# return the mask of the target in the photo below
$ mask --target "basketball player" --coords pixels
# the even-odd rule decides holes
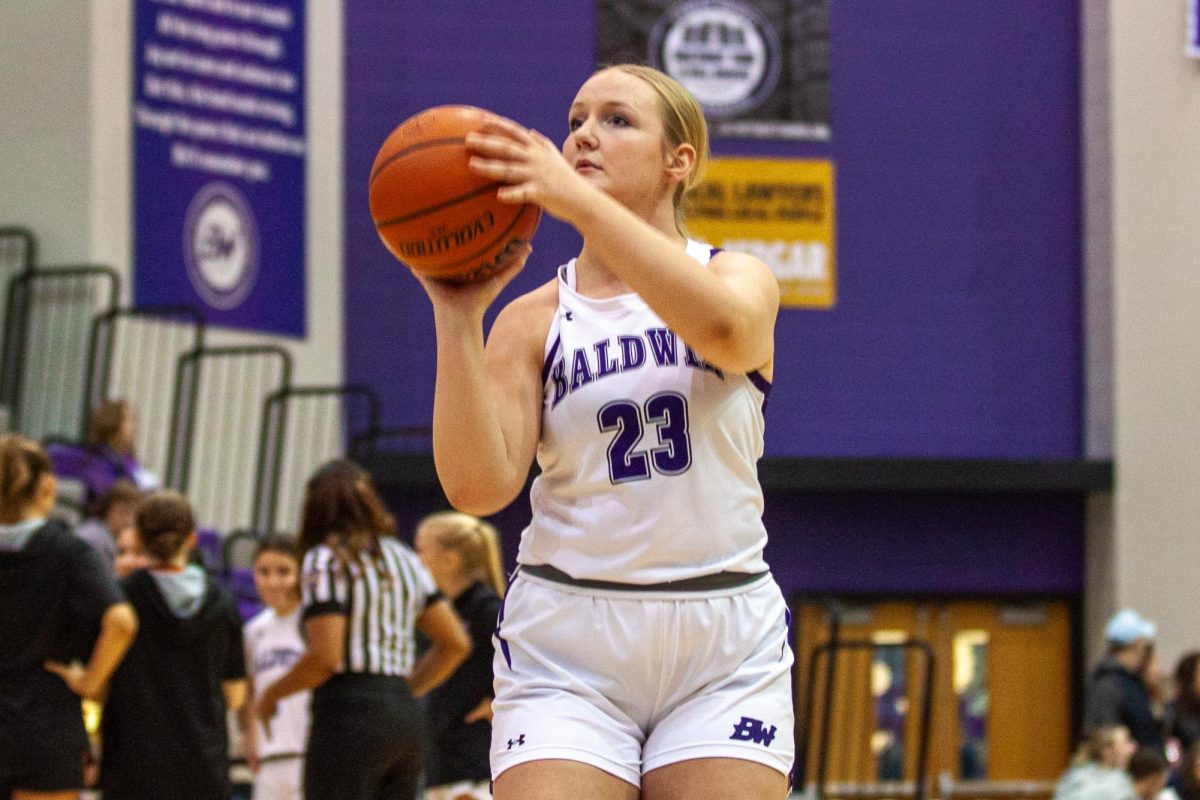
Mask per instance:
[[[473,171],[502,183],[502,201],[535,204],[580,231],[583,249],[541,286],[502,309],[484,345],[483,314],[531,253],[526,246],[505,270],[480,284],[454,285],[421,279],[434,307],[438,362],[434,407],[434,455],[443,489],[458,509],[482,516],[506,507],[521,491],[536,453],[541,471],[531,491],[532,521],[521,537],[516,577],[502,607],[497,632],[492,760],[495,797],[501,800],[573,799],[784,798],[793,756],[790,666],[785,603],[763,560],[762,496],[755,465],[762,452],[763,409],[773,369],[773,328],[779,301],[777,281],[764,263],[745,254],[715,251],[686,237],[679,205],[706,163],[707,134],[701,109],[686,89],[658,71],[629,65],[603,69],[584,82],[571,106],[562,152],[544,136],[500,117],[467,138]]]

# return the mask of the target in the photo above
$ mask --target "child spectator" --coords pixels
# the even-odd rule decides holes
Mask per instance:
[[[137,621],[132,609],[123,599],[111,575],[96,553],[60,522],[47,520],[55,500],[56,482],[48,456],[35,442],[13,435],[0,436],[0,797],[35,795],[48,800],[73,800],[84,785],[83,769],[88,747],[79,698],[97,697],[134,637]],[[59,639],[60,631],[98,624],[100,629],[87,665],[62,663],[72,655]]]
[[[108,566],[113,569],[117,553],[116,537],[120,531],[133,526],[135,509],[142,496],[136,485],[130,481],[122,479],[113,484],[98,500],[90,517],[80,524],[76,531],[79,537],[96,549]]]
[[[506,585],[496,528],[470,515],[454,512],[442,512],[425,517],[416,528],[415,549],[439,588],[468,627],[473,647],[470,655],[446,682],[428,695],[427,712],[430,740],[427,764],[425,800],[491,800],[489,753],[491,736],[492,666],[494,651],[492,636]]]
[[[1134,786],[1136,800],[1180,800],[1173,789],[1168,789],[1169,765],[1162,751],[1153,747],[1141,747],[1132,756],[1128,765],[1128,771]]]
[[[272,535],[263,539],[257,548],[253,564],[254,583],[259,597],[267,607],[247,623],[244,637],[251,694],[257,700],[266,688],[288,672],[304,651],[300,620],[299,553],[295,540],[288,536]],[[271,736],[267,737],[262,726],[254,720],[251,705],[243,709],[242,720],[247,760],[255,775],[253,800],[301,800],[303,789],[303,766],[309,726],[310,692],[304,691],[281,701],[271,725]]]
[[[233,597],[187,558],[195,542],[195,525],[191,507],[178,492],[157,492],[143,501],[136,512],[136,529],[150,559],[149,569],[136,571],[122,580],[121,586],[141,618],[141,626],[127,657],[114,676],[102,723],[103,755],[100,784],[105,800],[141,800],[145,798],[171,798],[175,800],[211,800],[230,796],[226,709],[238,710],[244,701],[246,672],[240,619]]]
[[[1097,727],[1087,734],[1076,752],[1071,766],[1058,782],[1052,800],[1133,800],[1134,794],[1133,784],[1126,770],[1136,747],[1127,729],[1121,725]]]
[[[146,568],[150,565],[150,561],[138,535],[136,527],[132,524],[118,531],[116,539],[116,554],[113,565],[117,579],[125,578],[133,572]]]

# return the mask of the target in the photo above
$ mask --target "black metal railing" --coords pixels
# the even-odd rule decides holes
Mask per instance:
[[[120,280],[112,268],[95,265],[30,268],[9,281],[6,303],[3,345],[0,349],[0,400],[9,410],[10,428],[38,440],[50,436],[73,437],[79,434],[79,422],[83,416],[88,355],[93,320],[116,306]]]
[[[201,525],[226,532],[251,526],[256,496],[266,482],[256,458],[268,433],[262,413],[266,398],[291,385],[292,357],[283,347],[268,345],[246,346],[203,347],[183,355],[178,361],[173,398],[166,485],[189,495]]]
[[[261,480],[257,494],[253,519],[256,531],[267,532],[281,530],[294,531],[298,522],[304,484],[313,470],[322,463],[349,454],[351,442],[380,429],[380,401],[376,391],[364,385],[322,386],[285,387],[268,396],[263,408],[264,427],[260,445],[258,474]]]
[[[894,648],[919,656],[920,677],[912,683],[920,687],[917,697],[894,698],[908,709],[915,709],[915,725],[910,723],[907,712],[903,715],[902,730],[916,740],[916,759],[902,758],[901,762],[915,763],[915,774],[907,781],[898,779],[888,784],[891,797],[902,796],[925,800],[929,791],[927,772],[934,678],[934,652],[927,642],[911,638],[885,643],[868,640],[844,640],[840,638],[840,616],[835,609],[831,614],[829,640],[815,647],[808,660],[795,766],[795,788],[802,794],[813,794],[818,798],[847,795],[846,786],[877,784],[880,778],[875,773],[877,755],[872,747],[872,737],[879,721],[876,717],[880,702],[879,687],[873,686],[873,655],[881,648]],[[838,788],[834,788],[829,778],[831,767],[831,744],[836,741],[845,757],[839,765]],[[810,788],[808,774],[814,740],[816,745],[815,775]],[[857,653],[867,655],[846,665],[841,664],[840,655]],[[855,775],[855,766],[867,766],[870,774]],[[863,725],[868,718],[877,724]]]

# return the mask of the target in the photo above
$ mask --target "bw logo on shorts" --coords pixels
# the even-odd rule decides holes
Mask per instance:
[[[775,738],[777,728],[773,724],[767,731],[763,721],[743,716],[734,726],[734,731],[730,738],[731,740],[750,741],[769,747]]]

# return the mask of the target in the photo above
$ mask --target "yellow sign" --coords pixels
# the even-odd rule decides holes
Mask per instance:
[[[687,204],[687,225],[692,235],[717,246],[754,255],[770,266],[779,281],[783,307],[831,308],[836,298],[834,259],[834,169],[831,161],[733,158],[713,158],[703,181],[690,195]]]

